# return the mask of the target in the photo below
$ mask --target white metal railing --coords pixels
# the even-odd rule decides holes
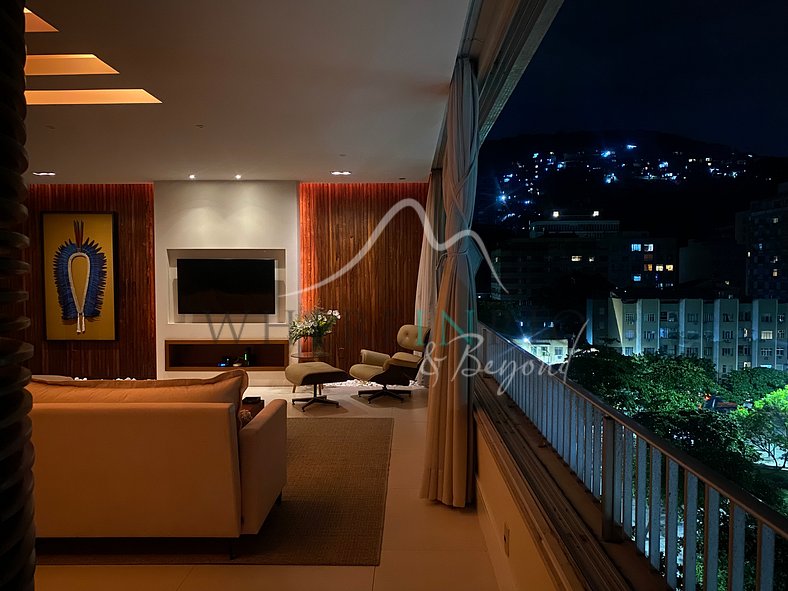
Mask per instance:
[[[603,537],[608,541],[620,540],[623,535],[632,540],[672,589],[717,591],[721,587],[734,591],[745,589],[745,579],[753,580],[756,591],[771,591],[782,586],[787,577],[788,565],[775,561],[775,543],[788,543],[788,520],[746,491],[647,429],[555,371],[505,337],[480,324],[479,330],[483,340],[479,352],[480,360],[490,374],[505,386],[505,391],[536,427],[585,487],[600,503]],[[721,560],[719,543],[725,539],[725,527],[727,531],[727,563]],[[503,382],[500,370],[507,375]]]

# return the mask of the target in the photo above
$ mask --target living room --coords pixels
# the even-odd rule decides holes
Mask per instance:
[[[158,534],[122,533],[146,520],[155,529],[166,513],[128,511],[118,529],[100,534],[53,528],[55,544],[40,544],[35,579],[38,589],[160,588],[165,589],[254,588],[269,585],[292,589],[513,588],[523,576],[560,588],[531,535],[510,520],[520,564],[512,566],[488,524],[487,509],[461,494],[453,501],[429,491],[429,405],[440,406],[425,381],[410,385],[403,401],[389,396],[367,402],[351,370],[364,349],[392,354],[414,349],[397,334],[422,318],[417,297],[425,231],[417,208],[407,207],[388,219],[387,214],[407,199],[426,209],[427,218],[436,221],[433,184],[447,154],[451,86],[461,57],[471,56],[480,81],[480,129],[489,128],[507,97],[507,80],[520,75],[525,64],[499,66],[500,56],[532,54],[561,3],[542,4],[526,24],[516,20],[528,4],[501,11],[503,1],[382,3],[373,7],[305,2],[299,8],[195,5],[187,11],[172,1],[155,6],[64,6],[42,0],[28,3],[26,46],[30,56],[92,55],[116,73],[75,71],[33,60],[27,72],[27,220],[17,227],[30,241],[21,258],[31,266],[22,286],[30,295],[23,314],[31,319],[22,339],[36,351],[24,364],[34,375],[82,378],[65,386],[79,395],[95,379],[124,396],[139,395],[140,417],[116,419],[113,398],[90,401],[109,418],[64,422],[62,413],[81,413],[64,401],[33,399],[55,415],[32,414],[35,438],[49,425],[59,439],[36,441],[42,460],[36,470],[69,463],[44,457],[46,448],[88,454],[100,437],[125,440],[127,456],[158,465],[149,479],[182,477],[180,498],[215,494],[224,509],[256,512],[265,544],[198,545],[169,543],[167,535],[144,545],[81,544],[86,539],[157,538]],[[180,311],[179,260],[272,260],[273,308],[252,313],[215,311],[201,314]],[[100,243],[105,269],[97,314],[89,315],[72,284],[78,317],[65,319],[51,242],[85,245],[96,239],[95,221],[106,233]],[[291,321],[318,307],[341,312],[327,339],[325,355],[307,363],[323,362],[348,379],[332,383],[289,379],[285,369],[299,364],[296,355],[314,353],[309,340],[289,342]],[[233,431],[240,400],[223,401],[225,413],[200,408],[206,401],[144,400],[144,386],[108,385],[109,381],[173,380],[190,381],[184,388],[229,388],[230,396],[259,397],[253,431]],[[266,493],[266,509],[245,507],[245,459],[270,473],[286,461],[287,483]],[[345,513],[340,537],[320,537],[321,499],[357,507],[357,523]],[[144,90],[143,102],[74,96],[85,89]],[[255,365],[236,353],[236,346],[278,347],[278,358]],[[325,396],[339,403],[306,408],[290,403],[299,383],[298,396]],[[111,504],[100,486],[86,496],[85,512]],[[225,438],[237,455],[214,459],[212,442]],[[123,499],[142,477],[124,481],[119,470],[114,494]],[[223,534],[189,533],[187,524],[174,538],[234,538]],[[226,468],[238,484],[225,489],[216,474]],[[331,488],[316,478],[320,466],[333,473]],[[233,365],[250,368],[230,388]],[[147,452],[135,448],[138,433],[146,433]],[[515,44],[507,37],[519,27],[527,34]],[[159,458],[155,451],[163,446],[179,459]],[[160,414],[165,427],[151,427],[150,416]],[[69,496],[54,487],[54,505]],[[99,530],[113,520],[96,513]],[[301,523],[294,536],[283,519]],[[85,481],[70,492],[77,496],[89,488]],[[258,423],[286,423],[285,432]],[[193,437],[209,423],[211,436]],[[287,552],[273,543],[288,538]],[[463,479],[475,487],[473,469]],[[50,393],[64,385],[44,383]],[[231,342],[226,353],[215,345]]]

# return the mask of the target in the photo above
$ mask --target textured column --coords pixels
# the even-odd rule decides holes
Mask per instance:
[[[28,414],[31,406],[31,397],[24,389],[30,377],[29,371],[20,365],[32,357],[33,347],[19,340],[19,335],[29,324],[29,319],[21,315],[27,295],[22,286],[22,275],[29,271],[28,265],[20,260],[20,251],[29,245],[27,237],[13,230],[27,218],[27,210],[23,203],[27,194],[21,176],[27,167],[24,120],[26,112],[24,68],[25,56],[23,0],[3,0],[0,4],[0,591],[32,589],[35,565],[32,487],[32,467],[34,454],[30,440],[31,424]]]

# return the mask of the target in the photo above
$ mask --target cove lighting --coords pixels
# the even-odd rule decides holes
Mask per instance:
[[[25,25],[25,33],[46,32],[58,32],[58,30],[40,17],[26,8],[24,9]]]
[[[56,174],[55,172],[47,171],[42,171],[38,172],[31,173],[35,176],[55,176]]]
[[[28,90],[24,92],[28,105],[91,105],[144,104],[161,103],[161,101],[143,89],[88,89],[84,90]]]
[[[353,174],[349,171],[344,171],[334,170],[336,171],[331,171],[331,174],[335,176],[345,176]]]
[[[93,54],[53,54],[51,55],[28,55],[25,66],[25,76],[76,75],[117,74],[119,72]]]

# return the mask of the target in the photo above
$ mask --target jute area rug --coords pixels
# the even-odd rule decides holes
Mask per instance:
[[[227,540],[156,539],[92,540],[38,540],[37,547],[39,564],[259,564],[286,565],[378,565],[380,560],[393,423],[391,418],[288,418],[288,483],[283,492],[282,504],[273,508],[258,535],[242,537],[236,545],[237,556],[230,560]]]

